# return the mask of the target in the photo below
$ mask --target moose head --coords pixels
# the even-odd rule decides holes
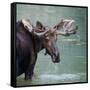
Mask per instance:
[[[49,54],[51,57],[53,62],[55,63],[59,63],[60,61],[60,56],[59,51],[57,45],[57,37],[58,35],[69,36],[75,34],[78,28],[78,26],[76,24],[75,20],[69,19],[65,19],[61,20],[58,24],[53,27],[44,26],[41,22],[37,21],[36,24],[35,28],[31,23],[30,20],[26,19],[23,19],[22,22],[24,26],[25,29],[29,31],[29,33],[30,33],[39,37],[40,39],[41,37],[41,41],[43,46],[46,50],[45,56],[47,54]]]

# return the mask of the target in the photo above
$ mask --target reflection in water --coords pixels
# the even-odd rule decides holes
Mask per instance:
[[[68,42],[69,44],[80,45],[78,46],[83,45],[87,44],[86,43],[85,41],[81,41],[80,39],[80,35],[77,34],[73,36],[76,36],[74,38],[68,37],[70,38],[63,38],[59,41],[64,42]]]
[[[20,79],[17,79],[17,84],[18,86],[29,85],[33,85],[46,84],[55,84],[60,83],[58,84],[63,83],[71,83],[80,82],[81,79],[85,80],[86,78],[84,77],[86,77],[85,73],[69,74],[65,73],[64,73],[60,75],[58,74],[43,74],[34,76],[32,80],[27,80],[25,81],[22,77],[21,79],[22,76],[18,78]],[[83,77],[85,78],[80,78]]]
[[[72,82],[72,81],[76,82],[80,80],[80,76],[75,74],[67,74],[55,75],[45,74],[47,75],[43,74],[45,75],[41,75],[38,77],[42,80],[54,81],[52,80],[57,81]]]

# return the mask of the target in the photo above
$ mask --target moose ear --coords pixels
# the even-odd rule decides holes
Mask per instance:
[[[63,24],[64,24],[63,19],[58,23],[58,24],[53,27],[54,29],[59,30],[62,28]]]
[[[36,23],[36,27],[39,29],[42,29],[43,28],[43,24],[41,22],[37,21]]]
[[[29,19],[22,19],[21,21],[25,29],[29,31],[30,32],[32,32],[32,25]]]

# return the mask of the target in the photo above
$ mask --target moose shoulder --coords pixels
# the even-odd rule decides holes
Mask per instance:
[[[78,27],[75,25],[75,21],[73,20],[67,20],[69,19],[62,20],[56,25],[53,27],[45,27],[42,23],[38,21],[36,22],[36,26],[33,26],[29,19],[22,19],[22,20],[17,22],[16,25],[16,76],[18,76],[22,74],[23,73],[25,73],[25,79],[28,80],[26,79],[31,79],[33,75],[34,71],[35,64],[37,59],[37,55],[40,50],[45,49],[46,49],[46,51],[45,55],[48,54],[50,55],[53,62],[54,63],[59,63],[60,61],[60,56],[57,45],[56,42],[57,44],[57,36],[59,35],[68,36],[72,34],[75,34]]]

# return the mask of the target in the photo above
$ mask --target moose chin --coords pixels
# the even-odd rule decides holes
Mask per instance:
[[[25,80],[32,79],[32,77],[34,73],[34,68],[37,60],[37,56],[39,52],[40,51],[44,49],[46,50],[45,55],[50,55],[53,63],[59,63],[60,61],[60,54],[58,50],[57,41],[57,39],[58,35],[69,36],[75,34],[78,28],[78,26],[76,26],[76,24],[75,20],[69,19],[65,19],[61,20],[58,24],[53,27],[44,26],[41,22],[37,21],[36,23],[36,27],[35,25],[34,27],[29,19],[23,19],[19,21],[16,24],[16,76],[18,76],[22,74],[23,72],[25,75]]]

